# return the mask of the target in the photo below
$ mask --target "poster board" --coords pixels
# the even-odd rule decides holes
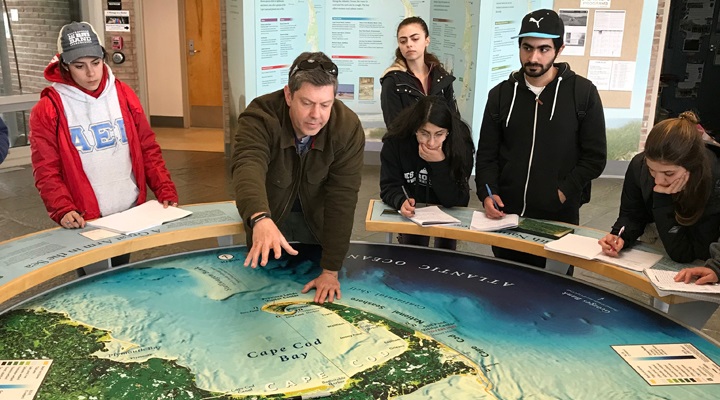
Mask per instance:
[[[604,108],[631,108],[632,92],[636,66],[644,1],[630,1],[608,0],[599,1],[579,0],[555,0],[554,9],[563,17],[566,26],[565,49],[558,60],[568,62],[576,73],[591,80],[598,88]],[[586,15],[585,36],[581,35],[583,19]]]

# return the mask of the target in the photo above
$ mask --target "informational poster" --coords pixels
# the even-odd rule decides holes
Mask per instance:
[[[242,35],[238,34],[237,25],[229,26],[229,52],[233,67],[243,78],[231,76],[231,97],[246,105],[256,97],[280,89],[286,84],[290,65],[296,56],[304,51],[324,51],[339,67],[339,99],[357,113],[370,139],[381,138],[385,128],[380,106],[381,77],[394,60],[397,24],[407,16],[419,16],[427,22],[430,33],[429,51],[433,52],[456,79],[453,84],[456,99],[462,117],[472,128],[473,138],[477,140],[489,90],[520,68],[517,39],[512,39],[518,32],[523,16],[532,10],[545,8],[557,10],[565,22],[565,49],[556,61],[569,63],[574,72],[600,82],[609,139],[622,132],[637,131],[645,110],[645,97],[657,6],[656,1],[622,2],[607,0],[504,0],[500,1],[452,0],[395,0],[375,1],[327,0],[256,0],[250,1],[226,0],[229,17],[242,16]],[[590,60],[608,61],[608,57],[628,64],[607,63],[598,71],[586,71]],[[629,156],[637,149],[633,146],[609,155],[610,159]]]
[[[431,36],[430,51],[437,56],[444,65],[445,69],[453,75],[456,79],[453,86],[460,113],[467,121],[471,121],[473,109],[476,84],[477,66],[476,62],[479,43],[476,39],[478,34],[478,26],[479,2],[469,1],[458,2],[444,1],[433,1],[430,12],[431,18],[429,25]]]
[[[635,71],[635,67],[636,63],[633,61],[613,61],[612,73],[611,76],[609,90],[614,91],[632,91],[634,83]]]
[[[511,72],[519,67],[518,43],[517,38],[513,39],[518,33],[520,22],[525,14],[529,12],[525,1],[508,1],[504,2],[494,2],[493,7],[493,25],[492,40],[490,41],[491,50],[488,55],[490,56],[490,72],[488,76],[488,87],[491,88],[509,77]]]
[[[588,64],[588,71],[587,78],[596,86],[598,90],[609,90],[613,63],[611,60],[590,60]]]
[[[581,56],[585,55],[585,48],[588,20],[588,10],[560,9],[558,13],[564,24],[565,28],[564,42],[565,48],[562,55]]]
[[[690,343],[683,344],[659,344],[611,346],[650,386],[720,384],[720,367]]]
[[[320,51],[320,34],[324,20],[324,1],[316,6],[312,0],[307,3],[297,1],[286,1],[282,2],[258,2],[255,11],[256,22],[255,27],[257,33],[255,58],[257,63],[257,71],[253,71],[256,78],[258,95],[268,93],[283,87],[287,83],[288,71],[294,59],[301,51]]]
[[[622,44],[625,25],[625,10],[596,10],[594,16],[594,21],[591,51],[590,55],[593,57],[620,57],[622,52]]]
[[[130,32],[130,18],[128,10],[105,10],[105,30],[109,32]]]
[[[588,73],[587,78],[593,82],[599,90],[614,91],[633,91],[635,72],[635,62],[631,61],[595,60],[590,60],[588,64]]]
[[[42,359],[38,360],[0,360],[0,400],[30,399],[34,398],[48,371],[53,361],[48,359]]]
[[[365,127],[384,126],[380,108],[380,79],[384,70],[392,64],[397,43],[395,32],[400,21],[409,16],[420,16],[431,26],[430,0],[392,0],[385,2],[350,2],[342,0],[322,0],[292,1],[288,0],[269,2],[257,1],[252,4],[246,3],[246,14],[253,15],[255,30],[258,34],[255,43],[255,71],[249,71],[255,75],[257,96],[280,89],[287,83],[289,70],[294,59],[304,51],[321,51],[328,55],[339,68],[338,98],[360,115]]]
[[[364,125],[384,124],[380,112],[380,79],[384,70],[392,64],[397,46],[396,32],[398,23],[408,16],[421,16],[430,26],[429,0],[404,1],[400,0],[355,2],[350,2],[343,0],[328,0],[324,3],[326,8],[322,50],[338,65],[340,89],[338,97],[363,118]],[[431,30],[431,40],[435,36]],[[315,5],[321,3],[316,0]]]

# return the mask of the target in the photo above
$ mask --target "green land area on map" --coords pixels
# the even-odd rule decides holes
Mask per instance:
[[[261,395],[257,394],[245,395],[212,392],[198,388],[193,372],[171,360],[152,358],[142,362],[120,362],[93,356],[96,351],[107,351],[104,343],[111,340],[109,332],[77,323],[58,313],[21,309],[0,315],[0,359],[53,359],[53,364],[35,399],[117,399],[121,398],[144,399],[198,399],[210,397],[216,399],[262,399],[283,398],[286,394]],[[451,376],[470,375],[483,379],[475,364],[460,354],[431,338],[409,328],[373,314],[354,308],[327,302],[321,306],[333,312],[353,325],[368,323],[383,327],[407,342],[407,350],[383,363],[351,376],[344,388],[334,391],[330,399],[381,399],[412,393],[423,387]],[[302,303],[290,302],[264,306],[265,311],[280,314],[293,313],[288,308]],[[240,370],[252,366],[239,366]]]

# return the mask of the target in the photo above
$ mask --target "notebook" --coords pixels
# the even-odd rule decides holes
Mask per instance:
[[[462,221],[444,212],[437,206],[426,206],[428,207],[416,208],[414,216],[409,219],[420,226],[445,226],[460,225]]]
[[[481,211],[475,211],[474,210],[470,227],[471,230],[486,231],[495,231],[503,229],[514,228],[518,226],[519,220],[519,216],[516,214],[508,214],[500,219],[493,219],[487,218],[485,213]]]
[[[174,221],[192,214],[193,212],[176,207],[172,207],[164,208],[162,203],[155,200],[150,200],[140,205],[119,213],[114,214],[88,222],[87,225],[127,235],[133,233],[159,226],[166,222]]]
[[[716,284],[711,284],[697,285],[693,283],[675,282],[674,279],[678,272],[676,271],[671,271],[652,269],[648,269],[643,271],[653,285],[658,289],[667,291],[682,292],[707,293],[720,294],[720,285]]]
[[[519,223],[517,228],[514,229],[517,231],[551,239],[558,239],[568,234],[574,233],[574,229],[565,226],[548,223],[528,218],[523,218]]]
[[[601,247],[598,242],[598,239],[574,234],[569,234],[559,239],[546,243],[544,247],[546,250],[569,255],[588,260],[596,260],[611,264],[636,271],[642,271],[652,266],[662,259],[662,255],[647,252],[635,249],[622,250],[618,257],[611,257],[604,254]]]

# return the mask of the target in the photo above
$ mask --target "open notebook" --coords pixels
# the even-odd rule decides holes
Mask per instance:
[[[519,222],[519,216],[516,214],[508,214],[500,219],[493,219],[487,218],[485,213],[481,211],[474,211],[470,227],[471,230],[486,231],[495,231],[503,229],[514,228],[518,226]]]
[[[426,206],[428,207],[416,208],[414,216],[409,219],[420,226],[435,226],[460,225],[462,221],[444,212],[437,206]]]
[[[636,271],[642,271],[653,266],[664,256],[647,252],[635,249],[622,250],[618,257],[610,257],[604,254],[601,247],[598,243],[598,239],[574,234],[569,234],[559,239],[546,243],[544,247],[547,250],[577,257],[589,260],[595,259],[600,261]]]
[[[697,285],[693,282],[687,284],[683,282],[675,282],[674,279],[678,272],[652,269],[648,269],[643,271],[655,287],[660,290],[678,292],[709,293],[716,294],[720,294],[720,285],[714,284]]]
[[[150,200],[140,205],[119,213],[114,214],[91,221],[88,221],[87,225],[123,234],[130,234],[162,225],[163,223],[172,221],[189,216],[193,212],[176,207],[163,208],[163,204],[155,200]]]

